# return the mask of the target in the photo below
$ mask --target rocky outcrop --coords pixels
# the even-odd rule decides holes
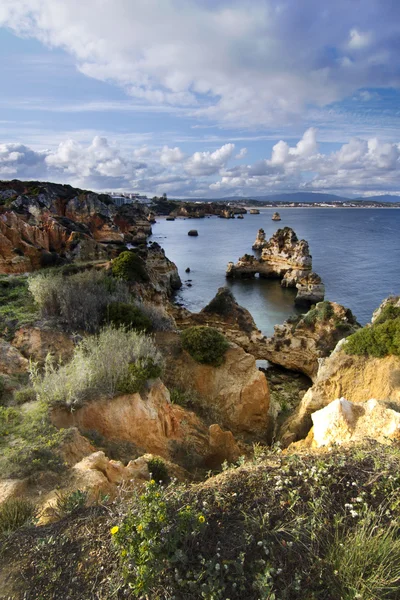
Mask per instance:
[[[308,243],[304,240],[299,240],[292,228],[286,227],[277,231],[270,240],[261,244],[262,233],[259,232],[255,244],[262,251],[260,259],[256,259],[254,256],[246,254],[235,264],[230,261],[225,275],[229,278],[253,278],[257,273],[262,278],[279,278],[283,287],[295,287],[299,290],[295,301],[300,304],[309,304],[324,300],[325,289],[319,276],[312,272],[312,258],[309,251]]]
[[[274,212],[272,218],[273,221],[280,221],[281,219],[280,214],[278,212]]]
[[[318,372],[319,360],[328,356],[336,346],[339,340],[353,333],[360,327],[350,310],[336,303],[326,301],[317,304],[315,308],[310,310],[307,314],[291,318],[282,325],[275,326],[272,338],[264,338],[264,357],[271,362],[291,370],[303,372],[314,381]]]
[[[209,429],[209,437],[210,453],[207,459],[207,463],[210,467],[217,468],[225,461],[232,463],[236,462],[242,454],[240,449],[231,431],[223,431],[218,424],[212,424]]]
[[[149,245],[146,258],[146,269],[149,275],[150,281],[153,287],[154,292],[160,296],[159,300],[164,300],[169,297],[178,289],[182,286],[182,283],[176,265],[166,257],[165,252],[158,243],[154,242]]]
[[[13,340],[13,346],[17,348],[27,358],[32,358],[34,361],[43,362],[48,354],[53,355],[58,360],[65,362],[69,360],[72,356],[75,345],[72,338],[64,332],[55,330],[48,327],[39,327],[28,326],[18,329]]]
[[[361,442],[367,439],[372,439],[381,443],[390,443],[394,440],[400,440],[400,413],[374,399],[359,403],[350,402],[344,398],[334,400],[324,408],[313,413],[311,417],[313,423],[312,438],[314,447],[329,446],[333,444],[341,444],[351,442]]]
[[[32,271],[39,268],[77,259],[84,261],[104,259],[114,256],[121,245],[140,239],[144,241],[151,232],[151,227],[147,220],[148,209],[140,207],[130,209],[116,207],[109,196],[80,190],[65,185],[35,182],[23,182],[14,180],[10,182],[0,182],[0,273],[20,273]]]
[[[258,231],[256,239],[252,247],[255,250],[262,250],[266,242],[266,238],[264,229],[260,228]]]
[[[93,401],[72,412],[63,408],[54,408],[51,419],[54,425],[59,428],[77,427],[81,433],[94,430],[108,440],[128,441],[144,451],[154,453],[166,458],[170,457],[170,441],[181,442],[185,436],[189,438],[191,430],[204,433],[193,440],[193,445],[198,446],[200,442],[207,439],[207,432],[198,418],[192,413],[176,405],[171,404],[168,390],[158,379],[146,393],[140,394],[121,395],[112,399],[106,398]]]
[[[351,402],[357,403],[364,402],[366,398],[374,398],[379,401],[390,402],[400,410],[400,357],[390,355],[383,358],[377,358],[365,356],[350,356],[345,353],[342,348],[344,341],[341,341],[333,353],[327,358],[321,360],[318,372],[313,385],[305,394],[296,411],[284,424],[281,430],[281,438],[285,444],[305,437],[312,425],[311,415],[329,404],[337,398],[344,397]]]
[[[9,343],[4,340],[5,339],[0,338],[0,373],[3,374],[10,375],[27,372],[29,365],[28,360],[20,353],[18,349],[14,347]]]

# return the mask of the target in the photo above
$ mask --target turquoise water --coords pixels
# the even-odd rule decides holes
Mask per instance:
[[[278,281],[254,280],[226,280],[225,273],[227,263],[238,259],[245,253],[253,253],[251,248],[259,228],[264,228],[268,239],[279,227],[291,226],[299,237],[308,240],[313,258],[313,268],[322,278],[326,287],[326,299],[338,302],[351,309],[359,321],[364,324],[370,320],[373,311],[385,297],[391,294],[400,294],[400,209],[339,209],[290,208],[279,210],[282,218],[280,224],[271,220],[274,209],[260,209],[260,215],[244,215],[244,220],[211,218],[199,219],[178,219],[171,222],[159,217],[153,227],[152,241],[157,241],[165,250],[168,257],[177,264],[184,285],[175,298],[192,311],[199,311],[212,299],[219,287],[228,284],[238,302],[250,310],[259,328],[266,334],[272,333],[274,325],[281,322],[296,311],[293,303],[295,291],[281,288]],[[188,237],[189,229],[198,229],[199,237]],[[187,266],[192,270],[189,274],[184,273]]]

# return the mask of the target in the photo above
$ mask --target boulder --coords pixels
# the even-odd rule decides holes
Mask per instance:
[[[196,230],[189,230],[188,235],[189,236],[193,237],[197,237],[198,235],[198,231]]]
[[[212,424],[209,429],[209,436],[210,454],[207,459],[207,464],[215,468],[221,465],[225,461],[232,463],[236,462],[242,454],[236,441],[231,431],[223,431],[218,424]]]
[[[341,444],[349,442],[360,442],[366,439],[372,439],[382,443],[390,443],[394,440],[400,440],[400,413],[390,408],[383,403],[373,399],[360,403],[350,402],[344,398],[335,400],[321,410],[314,412],[311,416],[313,424],[313,440],[312,445],[316,447],[327,446],[334,444]]]
[[[19,373],[23,373],[27,371],[29,366],[29,362],[19,351],[19,350],[3,339],[0,338],[0,373],[8,375],[11,375]]]

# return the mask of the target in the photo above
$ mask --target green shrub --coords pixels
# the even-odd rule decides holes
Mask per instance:
[[[215,366],[219,366],[223,363],[225,353],[229,346],[229,344],[225,337],[217,330],[213,328],[204,326],[195,326],[184,330],[181,337],[183,348],[198,362]]]
[[[103,396],[112,397],[120,392],[129,393],[140,390],[147,379],[156,377],[160,375],[163,364],[162,356],[156,348],[151,338],[131,330],[117,329],[111,326],[107,326],[96,336],[86,338],[75,348],[73,358],[68,364],[59,366],[50,358],[46,360],[44,372],[40,373],[37,369],[32,369],[32,378],[38,398],[50,404],[57,404],[66,405],[71,407],[79,405],[86,401]]]
[[[0,335],[9,340],[13,338],[16,330],[25,325],[32,324],[38,317],[38,311],[31,293],[28,288],[28,278],[24,276],[10,276],[0,276]]]
[[[168,501],[168,494],[162,487],[157,486],[154,478],[146,487],[131,511],[120,526],[116,525],[110,529],[114,541],[120,550],[123,562],[123,573],[135,598],[158,598],[165,597],[163,591],[167,588],[159,585],[164,575],[173,564],[177,571],[187,568],[188,552],[193,546],[197,536],[205,524],[205,516],[193,506],[188,504],[180,506]]]
[[[66,515],[69,515],[73,513],[86,506],[87,501],[88,497],[88,492],[85,490],[79,490],[79,489],[69,493],[57,494],[57,499],[55,509],[57,514],[60,518]]]
[[[13,396],[13,400],[14,404],[19,405],[36,400],[36,392],[32,387],[28,386],[14,391]]]
[[[392,320],[397,319],[400,315],[400,307],[396,307],[393,303],[387,303],[381,311],[379,315],[374,322],[374,325],[378,325],[383,323],[388,320]]]
[[[136,253],[132,251],[124,251],[112,262],[112,273],[115,278],[130,282],[145,282],[149,280],[149,277],[147,272],[145,263],[141,257]]]
[[[347,354],[354,355],[363,355],[381,358],[390,354],[400,356],[400,316],[392,320],[388,320],[362,328],[352,335],[348,337],[344,349]]]
[[[150,332],[152,329],[152,321],[136,306],[131,304],[119,302],[113,302],[108,305],[106,309],[106,321],[112,324],[116,327],[120,327],[123,326],[131,328],[138,331]]]
[[[167,467],[165,461],[158,457],[154,457],[149,460],[147,464],[149,472],[156,483],[161,483],[165,484],[169,482],[169,476]]]
[[[14,432],[15,428],[21,421],[21,416],[19,412],[13,408],[0,406],[0,436],[3,437],[9,435]]]
[[[88,270],[66,276],[59,273],[40,273],[29,278],[29,288],[40,310],[42,316],[59,318],[66,329],[70,331],[83,330],[93,333],[98,331],[103,321],[107,306],[112,303],[119,302],[128,302],[131,298],[126,284],[119,282],[103,273],[96,270]]]
[[[35,516],[35,508],[33,504],[27,500],[24,499],[10,498],[0,505],[0,534],[5,534],[10,533],[33,521]]]

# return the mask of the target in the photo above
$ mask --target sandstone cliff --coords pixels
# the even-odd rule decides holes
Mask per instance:
[[[109,196],[86,191],[59,184],[34,182],[23,182],[14,180],[9,182],[0,182],[0,273],[23,273],[64,261],[77,259],[83,261],[103,259],[114,255],[117,249],[124,244],[145,240],[151,232],[151,227],[147,219],[148,209],[141,207],[116,207]]]

